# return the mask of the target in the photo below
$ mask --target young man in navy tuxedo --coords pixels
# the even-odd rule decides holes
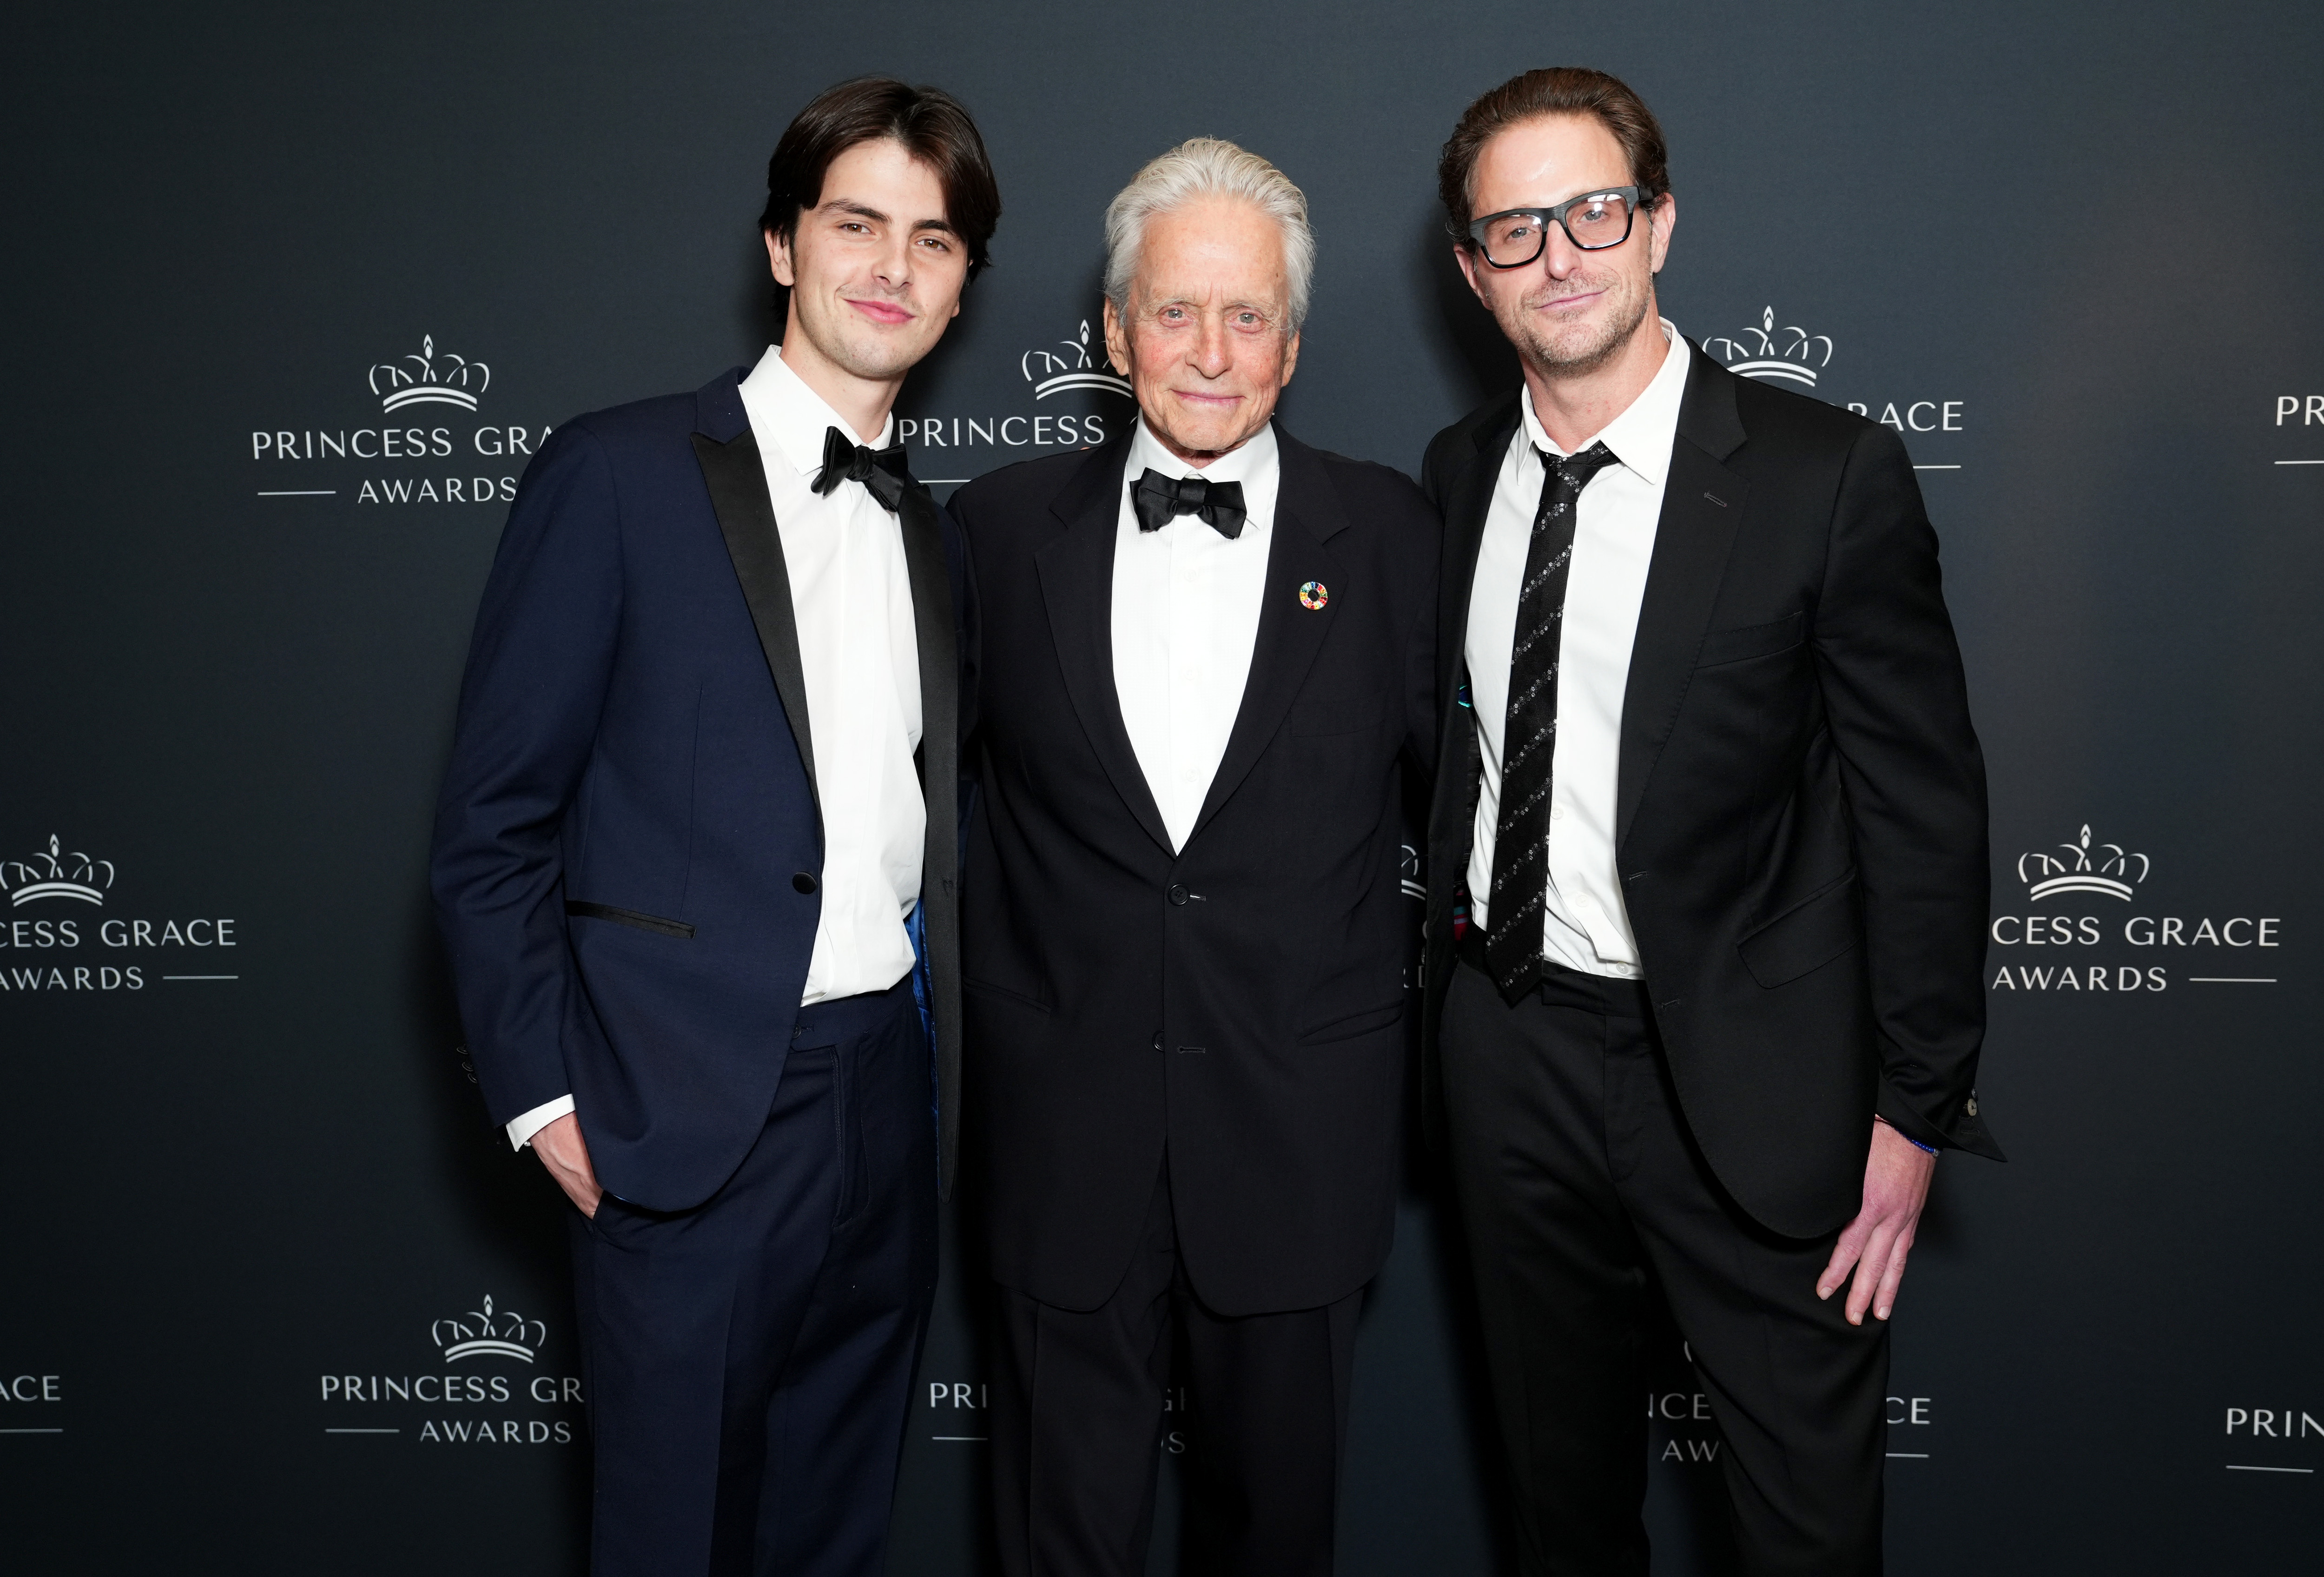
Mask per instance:
[[[569,1198],[582,1349],[596,1456],[592,1569],[603,1577],[738,1572],[875,1577],[881,1568],[909,1385],[934,1290],[936,1199],[952,1165],[958,1053],[955,554],[940,511],[908,471],[890,411],[909,370],[935,346],[986,256],[1001,203],[982,140],[963,107],[937,90],[865,78],[824,93],[786,131],[771,160],[762,229],[774,280],[789,292],[783,343],[696,391],[575,418],[545,445],[521,485],[479,611],[438,816],[432,877],[475,1065],[493,1120],[534,1153]]]

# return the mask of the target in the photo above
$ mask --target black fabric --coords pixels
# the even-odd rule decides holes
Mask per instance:
[[[1240,481],[1213,481],[1204,478],[1172,478],[1150,468],[1143,472],[1132,493],[1132,505],[1142,531],[1160,530],[1176,514],[1194,514],[1229,540],[1238,540],[1247,516],[1243,489]]]
[[[906,446],[900,441],[880,450],[856,443],[837,427],[827,427],[823,465],[812,487],[817,494],[828,495],[843,482],[852,480],[863,484],[875,500],[891,512],[897,512],[903,497],[915,484],[909,471]]]
[[[1095,1309],[1122,1280],[1167,1148],[1179,1247],[1193,1286],[1211,1309],[1234,1315],[1321,1306],[1367,1283],[1390,1245],[1401,1120],[1410,921],[1401,887],[1400,761],[1428,761],[1436,732],[1430,678],[1438,522],[1416,487],[1396,472],[1323,454],[1278,431],[1282,474],[1251,669],[1224,755],[1184,850],[1175,854],[1123,726],[1111,670],[1111,586],[1128,443],[1013,466],[965,485],[950,501],[973,562],[975,628],[968,768],[980,782],[963,888],[964,1016],[977,1060],[971,1089],[996,1277],[1057,1308]]]
[[[1330,1577],[1360,1290],[1321,1308],[1230,1318],[1215,1313],[1194,1294],[1179,1257],[1167,1175],[1157,1178],[1130,1265],[1111,1297],[1093,1311],[1064,1310],[1002,1287],[989,1417],[997,1536],[1006,1577],[1135,1577],[1146,1569],[1160,1449],[1185,1452],[1186,1492],[1180,1570],[1210,1577]]]
[[[1863,1577],[1879,1572],[1889,1336],[1886,1322],[1846,1323],[1843,1294],[1820,1302],[1813,1292],[1834,1237],[1785,1238],[1755,1222],[1721,1187],[1689,1137],[1658,1038],[1630,981],[1606,981],[1549,964],[1543,989],[1511,1008],[1486,975],[1462,963],[1444,1007],[1443,1066],[1453,1176],[1470,1238],[1494,1399],[1510,1468],[1521,1572],[1643,1577],[1649,1568],[1642,1509],[1648,1462],[1645,1342],[1661,1299],[1683,1336],[1720,1436],[1718,1453],[1746,1577]]]
[[[1485,948],[1492,976],[1506,1000],[1513,1001],[1539,981],[1543,957],[1544,909],[1549,880],[1549,838],[1563,620],[1581,497],[1591,477],[1617,459],[1600,442],[1570,457],[1542,453],[1545,476],[1531,530],[1513,632],[1502,753],[1502,771],[1489,910],[1490,927]]]
[[[1731,374],[1689,345],[1690,367],[1624,695],[1615,826],[1621,889],[1687,1121],[1718,1176],[1757,1221],[1803,1238],[1834,1231],[1855,1213],[1876,1109],[1914,1139],[1999,1157],[1972,1101],[1984,1028],[1987,862],[1985,775],[1930,528],[1906,452],[1894,432],[1848,411]],[[1459,884],[1468,862],[1480,779],[1473,712],[1458,703],[1470,591],[1495,475],[1519,424],[1514,393],[1439,434],[1428,450],[1425,484],[1446,513],[1437,684],[1446,722],[1428,829],[1424,1087],[1434,1107],[1443,995],[1449,984]]]
[[[771,1110],[742,1165],[706,1203],[687,1212],[654,1213],[606,1195],[594,1221],[571,1213],[576,1294],[595,1463],[591,1569],[595,1577],[746,1577],[756,1572],[875,1577],[881,1572],[911,1379],[928,1317],[936,1259],[927,1047],[908,981],[886,992],[802,1008]]]

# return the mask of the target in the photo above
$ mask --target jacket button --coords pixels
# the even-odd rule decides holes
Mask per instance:
[[[794,874],[791,880],[791,884],[797,891],[804,895],[812,894],[816,891],[818,884],[815,876],[808,872],[801,872]]]
[[[1174,884],[1168,890],[1167,897],[1172,904],[1182,906],[1187,903],[1189,895],[1185,887],[1179,884]]]
[[[1163,1050],[1163,1036],[1160,1031],[1157,1031],[1153,1038],[1153,1049],[1157,1052]]]

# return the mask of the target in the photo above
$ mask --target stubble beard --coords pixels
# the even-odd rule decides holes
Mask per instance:
[[[933,346],[932,342],[907,346],[866,328],[851,337],[844,301],[817,302],[810,309],[802,301],[801,326],[819,355],[853,377],[878,383],[906,374]]]
[[[1652,302],[1651,288],[1636,288],[1627,277],[1618,274],[1602,281],[1611,309],[1598,331],[1552,337],[1536,315],[1538,307],[1545,301],[1579,292],[1571,290],[1533,294],[1520,300],[1518,323],[1508,332],[1526,365],[1540,374],[1563,378],[1588,375],[1617,356],[1645,318]],[[1591,281],[1586,285],[1597,287],[1600,281]]]

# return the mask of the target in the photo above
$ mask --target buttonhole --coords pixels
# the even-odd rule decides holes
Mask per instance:
[[[1709,502],[1720,507],[1729,507],[1726,501],[1711,493],[1705,492],[1702,496]]]

